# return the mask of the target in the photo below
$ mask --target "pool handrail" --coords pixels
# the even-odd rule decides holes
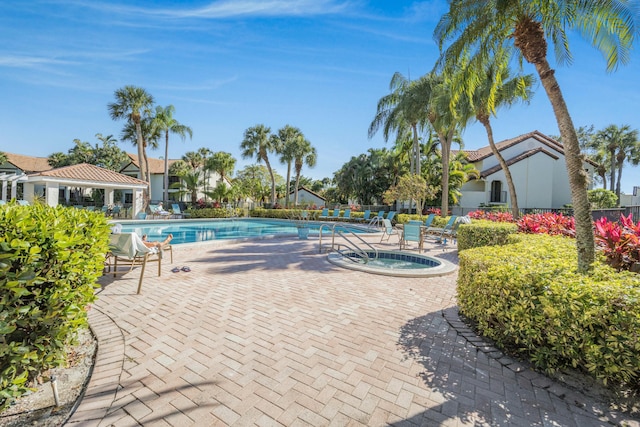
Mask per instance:
[[[322,233],[325,226],[329,228],[330,227],[332,232],[332,236],[331,251],[335,251],[335,241],[336,227],[340,227],[344,228],[347,232],[354,236],[371,249],[371,251],[375,253],[374,259],[378,259],[378,250],[362,238],[352,231],[344,224],[337,223],[339,224],[322,224],[319,229],[319,253],[322,253]],[[368,262],[369,257],[368,253],[361,248],[356,244],[350,241],[342,232],[343,231],[338,230],[339,235],[349,242],[350,244],[354,246],[355,250],[351,248],[352,250],[363,253],[366,260],[365,262]]]

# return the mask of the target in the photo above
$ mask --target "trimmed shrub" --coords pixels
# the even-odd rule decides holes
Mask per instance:
[[[193,219],[196,218],[226,218],[234,216],[239,216],[243,215],[242,209],[238,208],[233,208],[233,214],[229,213],[231,212],[225,208],[204,208],[200,209],[190,209],[186,212],[189,214],[189,218]]]
[[[11,204],[0,208],[0,409],[5,408],[14,399],[28,391],[29,382],[45,370],[65,364],[67,346],[74,343],[77,329],[88,326],[86,311],[89,304],[95,300],[95,280],[101,276],[108,247],[109,228],[103,213],[62,207],[52,208],[44,205],[24,206]]]
[[[458,302],[462,314],[474,322],[479,332],[495,341],[498,346],[528,359],[537,367],[551,373],[564,368],[575,368],[585,371],[606,384],[622,384],[638,389],[640,381],[640,276],[626,272],[619,272],[598,261],[589,276],[576,273],[575,240],[566,237],[539,235],[519,235],[519,242],[507,245],[470,249],[460,253],[460,269],[458,283]]]
[[[517,233],[518,229],[517,225],[513,223],[503,222],[494,222],[490,220],[474,220],[469,224],[460,224],[457,233],[457,247],[459,252],[468,249],[476,247],[499,245],[504,245],[509,243],[509,238],[512,234]]]

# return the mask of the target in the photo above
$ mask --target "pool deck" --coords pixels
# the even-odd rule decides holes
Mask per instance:
[[[156,277],[154,267],[146,271],[142,295],[136,295],[138,271],[114,279],[101,277],[102,290],[88,317],[99,344],[95,367],[86,394],[66,426],[504,426],[590,426],[617,425],[640,426],[640,421],[613,410],[593,396],[550,379],[509,358],[477,337],[458,319],[455,300],[456,272],[447,276],[415,279],[373,275],[334,266],[319,252],[317,239],[276,238],[244,242],[174,246],[174,264],[164,263],[161,277]],[[421,253],[457,263],[456,247],[431,244]],[[382,249],[397,249],[397,237],[392,242],[378,245]],[[175,266],[190,266],[191,272],[171,273]]]

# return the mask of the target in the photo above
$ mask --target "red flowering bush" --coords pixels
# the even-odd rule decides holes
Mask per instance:
[[[433,213],[434,214],[437,216],[440,216],[441,214],[441,210],[440,208],[436,208],[432,207],[424,210],[423,213],[424,215]]]
[[[571,237],[575,237],[575,220],[574,218],[555,213],[544,213],[542,214],[529,214],[522,217],[518,222],[518,230],[523,233],[536,234],[563,235]]]
[[[621,214],[620,223],[608,221],[604,216],[595,222],[595,237],[596,243],[606,257],[607,261],[613,268],[629,270],[633,264],[640,261],[639,257],[640,243],[640,222],[634,225],[631,214],[627,217]]]
[[[469,213],[468,216],[473,219],[482,219],[491,221],[496,222],[514,222],[513,216],[510,212],[490,211],[477,210]]]

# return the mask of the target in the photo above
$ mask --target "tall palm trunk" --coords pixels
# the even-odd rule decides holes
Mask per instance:
[[[142,210],[145,210],[149,200],[150,187],[150,183],[147,179],[147,166],[144,162],[145,155],[144,144],[140,122],[140,118],[138,116],[137,121],[134,116],[134,121],[137,134],[137,142],[138,160],[140,172],[140,179],[147,181],[147,187],[143,191],[143,201]]]
[[[285,207],[287,208],[289,207],[290,191],[290,184],[291,166],[291,162],[289,161],[287,165],[287,171],[286,186],[286,190]],[[294,202],[294,206],[297,205],[297,198]],[[296,189],[296,195],[297,193],[297,187]]]
[[[512,205],[512,215],[516,220],[519,216],[519,209],[517,200],[517,196],[511,173],[507,164],[500,152],[498,150],[495,144],[489,117],[487,114],[478,114],[477,117],[478,121],[484,125],[492,152],[497,159],[504,173],[506,178]]]
[[[610,151],[610,155],[611,159],[610,164],[610,191],[615,192],[616,174],[616,147],[612,146],[609,151]]]
[[[515,33],[515,45],[522,53],[526,61],[534,65],[552,106],[562,139],[575,219],[578,271],[582,273],[588,272],[595,259],[595,243],[590,206],[587,194],[587,176],[583,168],[583,163],[578,139],[575,128],[555,75],[546,58],[547,46],[543,29],[540,23],[528,18],[524,18],[516,24]]]
[[[449,170],[450,154],[451,138],[447,135],[438,134],[441,143],[442,157],[442,190],[441,213],[441,217],[445,218],[448,214],[448,210],[449,206],[448,202],[449,190]]]
[[[169,176],[168,175],[168,158],[169,136],[169,131],[167,130],[165,134],[165,140],[166,138],[165,144],[164,167],[164,202],[168,202],[169,198],[168,195]]]
[[[621,182],[621,178],[622,172],[623,167],[626,157],[623,152],[622,155],[617,156],[617,165],[618,169],[616,187],[615,192],[617,197],[618,205],[620,205]]]
[[[413,123],[412,127],[413,133],[413,148],[412,153],[414,158],[413,162],[415,166],[415,174],[419,176],[421,175],[420,152],[420,146],[418,136],[417,125]]]
[[[267,168],[270,175],[271,181],[271,202],[272,206],[275,205],[276,198],[275,181],[275,177],[269,161],[267,157],[265,156],[264,158],[265,164]]]

